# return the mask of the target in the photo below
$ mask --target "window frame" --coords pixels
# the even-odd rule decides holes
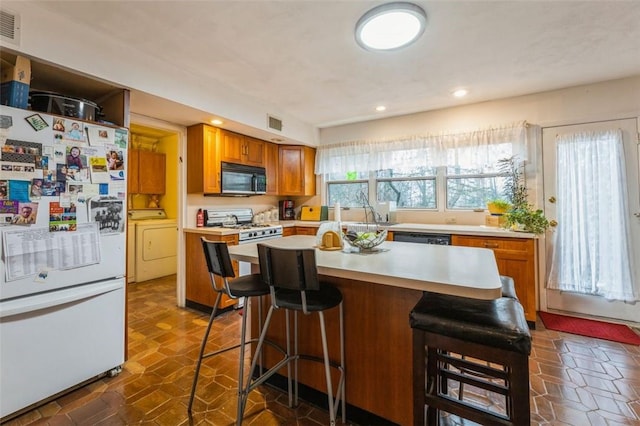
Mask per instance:
[[[480,206],[472,208],[462,207],[449,207],[449,194],[447,190],[449,180],[458,179],[490,179],[502,177],[506,176],[509,173],[499,172],[499,171],[488,173],[479,173],[467,174],[451,175],[446,172],[447,166],[443,166],[444,175],[443,182],[444,187],[443,192],[445,196],[444,205],[445,208],[444,211],[473,211],[480,208],[485,208]]]
[[[330,200],[330,184],[337,184],[362,183],[367,183],[369,200],[375,200],[374,204],[378,202],[377,189],[378,182],[421,180],[430,180],[435,182],[436,200],[434,208],[428,207],[396,207],[400,210],[412,211],[439,212],[449,212],[453,211],[460,212],[464,211],[469,212],[482,208],[483,210],[487,207],[481,206],[470,208],[460,208],[448,206],[449,195],[447,191],[447,184],[450,179],[472,179],[476,178],[483,179],[491,179],[506,175],[498,171],[487,173],[480,173],[453,175],[447,173],[448,166],[437,166],[435,175],[421,176],[378,178],[375,171],[370,172],[368,179],[344,180],[346,179],[334,180],[329,180],[326,174],[323,176],[324,186],[326,193],[326,200]],[[345,205],[341,200],[340,202],[343,207],[355,207]]]

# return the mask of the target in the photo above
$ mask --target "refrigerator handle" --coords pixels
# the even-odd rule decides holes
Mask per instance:
[[[87,284],[61,290],[0,302],[0,319],[4,319],[9,317],[70,303],[93,297],[119,289],[124,288],[124,279],[117,279],[109,281],[104,281],[91,284]]]

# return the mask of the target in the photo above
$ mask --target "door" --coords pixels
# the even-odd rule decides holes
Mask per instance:
[[[612,121],[546,128],[543,131],[543,156],[544,178],[545,213],[549,219],[559,222],[555,231],[547,240],[547,257],[546,296],[547,308],[585,315],[602,317],[626,321],[640,322],[640,304],[613,300],[576,288],[564,291],[549,288],[550,272],[554,278],[558,270],[562,269],[554,256],[557,249],[564,244],[570,251],[577,252],[574,246],[580,246],[587,249],[592,254],[604,247],[608,241],[624,241],[621,259],[628,252],[630,268],[620,268],[629,272],[636,297],[640,294],[640,209],[640,184],[639,177],[640,159],[638,149],[638,131],[636,118]],[[618,218],[610,222],[606,214],[598,216],[601,220],[589,222],[599,224],[590,226],[587,239],[588,244],[568,243],[567,232],[561,232],[562,220],[557,216],[568,210],[560,206],[563,201],[558,196],[559,185],[566,181],[564,169],[576,170],[571,175],[574,179],[587,184],[590,189],[597,190],[597,186],[591,177],[583,175],[579,166],[563,167],[559,176],[556,168],[558,160],[558,147],[557,138],[584,132],[603,132],[617,129],[621,130],[625,161],[621,171],[626,177],[627,206],[622,208]],[[589,214],[574,214],[570,225],[576,229],[588,221]],[[606,262],[594,260],[592,265],[598,272],[608,266]],[[587,196],[589,191],[575,191],[567,194],[566,198]],[[603,172],[611,168],[594,161],[596,169]],[[628,225],[625,232],[617,224],[624,223],[625,217]],[[616,265],[621,264],[616,259],[612,263]],[[592,259],[600,259],[600,256],[592,256]],[[620,232],[611,232],[618,227]]]

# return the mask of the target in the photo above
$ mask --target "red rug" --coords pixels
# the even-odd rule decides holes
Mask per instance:
[[[596,338],[634,345],[640,345],[640,336],[629,327],[627,325],[610,323],[587,319],[566,316],[539,311],[538,313],[547,329]]]

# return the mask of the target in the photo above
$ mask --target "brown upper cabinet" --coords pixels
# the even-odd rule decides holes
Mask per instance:
[[[279,148],[277,144],[268,142],[265,142],[265,165],[267,181],[266,195],[278,195],[278,179],[279,157]]]
[[[315,149],[304,146],[280,145],[238,134],[204,124],[199,124],[187,128],[187,193],[217,194],[221,192],[220,178],[221,161],[256,166],[265,168],[267,177],[267,195],[306,196],[315,195],[316,181],[314,172],[315,162]]]
[[[133,149],[129,149],[128,154],[128,192],[134,194],[164,194],[166,186],[166,155],[163,153]]]
[[[221,161],[249,165],[253,166],[264,167],[265,147],[265,142],[261,140],[224,130],[219,129],[219,136],[221,143]]]
[[[202,124],[190,126],[187,130],[187,193],[220,193],[221,189],[220,182],[220,165],[219,144],[217,142],[217,135],[220,130],[214,127]]]
[[[279,148],[279,174],[278,179],[279,191],[279,195],[296,196],[309,196],[316,195],[316,178],[314,173],[315,163],[315,149],[304,146],[287,146],[281,145]]]

